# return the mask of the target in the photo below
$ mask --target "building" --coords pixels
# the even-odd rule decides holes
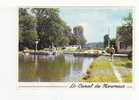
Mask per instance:
[[[120,53],[128,53],[132,51],[132,46],[127,44],[128,43],[125,43],[121,38],[123,37],[119,36],[121,35],[117,33],[116,40],[117,52]]]

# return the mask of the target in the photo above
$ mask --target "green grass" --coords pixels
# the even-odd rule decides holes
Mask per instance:
[[[132,74],[131,73],[127,75],[122,77],[123,78],[123,82],[129,83],[127,82],[132,82]]]
[[[132,67],[132,61],[130,59],[126,58],[119,57],[115,57],[114,60],[114,62],[113,62],[116,67],[125,67],[126,69],[129,68],[131,69]],[[122,81],[126,83],[131,82],[132,82],[132,74],[130,71],[127,75],[123,75],[122,77]]]
[[[95,60],[87,71],[87,75],[81,79],[81,81],[86,82],[118,82],[118,81],[112,70],[112,67],[109,61],[109,60],[104,57],[101,56],[101,57],[96,58]],[[106,71],[109,71],[110,73],[105,74]],[[98,71],[103,71],[101,72]],[[97,74],[94,74],[95,73]]]
[[[85,80],[83,79],[80,80],[83,82],[118,82],[118,81],[115,76],[103,76],[99,75],[101,76],[97,75],[99,76],[89,77],[89,78]]]
[[[111,65],[108,60],[103,57],[100,57],[98,58],[94,61],[90,67],[90,68],[94,69],[99,68],[105,68],[103,69],[107,68],[111,68]]]
[[[127,58],[120,58],[116,57],[115,59],[114,57],[113,64],[118,67],[123,67],[132,68],[132,61]]]
[[[81,79],[82,82],[118,82],[118,80],[113,72],[112,66],[110,62],[110,57],[107,57],[101,56],[97,58],[96,58],[89,68],[86,73],[87,75],[82,78]],[[114,58],[114,62],[113,62],[116,67],[119,67],[132,68],[132,61],[127,58],[122,58],[118,57],[120,58]],[[129,73],[123,76],[122,77],[122,81],[128,83],[128,82],[132,82],[132,74],[129,70]]]

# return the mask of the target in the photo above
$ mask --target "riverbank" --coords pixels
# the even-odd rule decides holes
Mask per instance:
[[[130,66],[133,66],[128,63],[130,62],[131,64],[131,61],[127,58],[123,58],[119,57],[117,58],[115,57],[113,61],[113,63],[110,58],[111,57],[101,56],[99,57],[97,57],[91,65],[87,71],[85,76],[81,78],[80,82],[132,82],[132,67]],[[122,66],[119,66],[120,65]]]

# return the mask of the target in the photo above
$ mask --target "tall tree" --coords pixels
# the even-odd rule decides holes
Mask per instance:
[[[128,16],[124,18],[123,19],[125,23],[124,24],[124,25],[131,26],[132,26],[133,22],[132,14],[133,13],[129,12]]]
[[[26,8],[20,8],[19,11],[19,50],[23,50],[25,46],[26,47],[33,49],[34,47],[35,41],[37,38],[36,26],[36,22],[35,18],[28,13],[28,9]]]
[[[110,40],[110,47],[112,47],[112,45],[115,50],[116,53],[117,51],[116,40],[117,39],[113,38],[111,39]]]
[[[71,32],[71,28],[60,18],[59,13],[59,9],[55,8],[34,8],[30,9],[24,8],[20,8],[19,11],[19,46],[20,48],[27,47],[32,49],[33,48],[34,48],[36,38],[37,39],[39,39],[38,48],[39,49],[41,49],[49,47],[53,45],[56,46],[74,45],[78,44],[82,45],[85,44],[86,41],[83,34],[83,27],[81,26],[77,26],[73,29],[74,31],[74,33]]]
[[[68,34],[69,27],[66,24],[60,17],[59,14],[59,9],[53,8],[33,8],[32,11],[36,16],[37,20],[37,30],[40,40],[40,48],[43,48],[48,47],[53,44],[54,45],[58,46],[63,45],[67,45],[68,43],[68,39],[66,38],[66,34]],[[63,37],[62,39],[60,38]],[[64,41],[63,43],[61,42]]]
[[[122,20],[124,20],[124,24],[121,26],[117,27],[117,32],[118,34],[121,38],[120,39],[129,45],[133,46],[132,45],[132,33],[133,27],[132,29],[133,24],[132,26],[133,20],[132,15],[130,12],[129,15]]]
[[[110,39],[108,34],[107,34],[105,35],[104,36],[104,48],[108,47],[110,42]]]

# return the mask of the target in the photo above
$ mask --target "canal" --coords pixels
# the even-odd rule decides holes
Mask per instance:
[[[26,56],[24,55],[19,55],[19,69],[18,67],[19,82],[74,82],[78,82],[83,75],[85,75],[86,72],[88,68],[94,59],[95,58],[89,57],[76,57],[70,54],[65,54],[61,55],[41,55],[35,55],[37,56],[31,55]]]

